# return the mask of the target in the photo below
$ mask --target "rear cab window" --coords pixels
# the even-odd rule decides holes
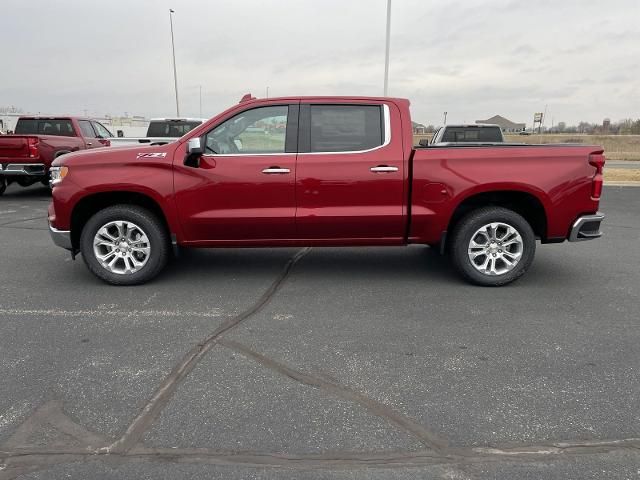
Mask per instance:
[[[42,135],[65,136],[76,136],[71,119],[21,119],[16,123],[15,134],[24,135]]]

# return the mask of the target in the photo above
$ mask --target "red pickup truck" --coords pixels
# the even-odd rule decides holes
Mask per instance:
[[[109,146],[111,134],[102,124],[93,120],[73,117],[20,117],[17,122],[14,135],[0,135],[0,196],[4,193],[8,184],[15,182],[22,186],[29,186],[39,181],[46,185],[49,181],[49,169],[53,160],[61,155],[80,150]]]
[[[537,240],[548,243],[599,238],[602,216],[598,210],[605,161],[601,146],[496,144],[413,147],[409,100],[394,98],[357,97],[297,97],[244,100],[170,144],[159,146],[144,146],[70,154],[56,160],[52,169],[53,199],[48,211],[52,241],[76,254],[80,251],[89,270],[111,284],[128,285],[148,281],[164,268],[173,247],[340,246],[428,244],[450,254],[454,266],[467,280],[480,285],[503,285],[521,277],[533,260]]]

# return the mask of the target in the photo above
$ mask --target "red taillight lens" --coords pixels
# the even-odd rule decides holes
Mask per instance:
[[[29,158],[37,158],[39,157],[38,144],[38,138],[28,138],[28,144]]]
[[[603,168],[605,164],[605,158],[603,154],[591,154],[589,157],[589,164],[596,168],[596,172],[593,178],[592,185],[592,191],[591,195],[593,199],[598,199],[601,197],[603,186]]]
[[[591,196],[595,199],[599,199],[601,197],[603,186],[603,178],[602,174],[596,174],[596,175],[593,180],[592,187],[592,192]]]

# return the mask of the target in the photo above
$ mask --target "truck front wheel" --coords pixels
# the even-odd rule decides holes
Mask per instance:
[[[517,279],[524,274],[531,264],[535,255],[536,243],[534,232],[529,224],[522,216],[511,210],[500,207],[485,207],[470,212],[459,221],[454,230],[450,246],[453,265],[463,277],[474,284],[485,286],[499,286],[507,284]]]
[[[116,205],[99,211],[89,219],[82,230],[80,241],[80,251],[89,270],[102,280],[114,285],[132,285],[145,283],[155,277],[166,264],[169,257],[169,241],[168,234],[162,222],[151,212],[141,207],[129,205]]]

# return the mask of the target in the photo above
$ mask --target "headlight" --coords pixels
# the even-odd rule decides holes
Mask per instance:
[[[65,165],[61,167],[50,167],[50,185],[53,186],[61,182],[67,175],[69,170]]]

